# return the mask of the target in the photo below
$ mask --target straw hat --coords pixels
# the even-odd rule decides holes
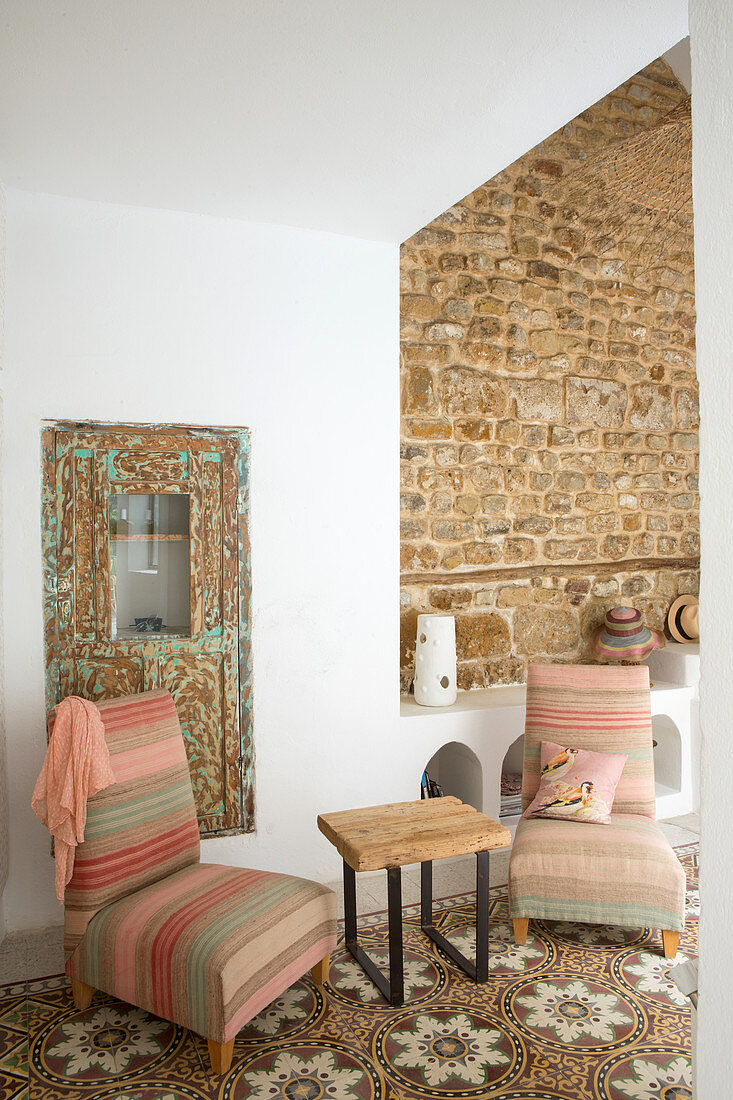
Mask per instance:
[[[667,626],[670,633],[675,640],[683,643],[696,642],[699,638],[699,603],[698,598],[690,594],[685,594],[677,598],[670,607],[667,619]]]
[[[655,648],[662,648],[666,644],[664,636],[655,630],[651,630],[644,625],[641,612],[630,607],[619,606],[606,613],[604,626],[597,630],[594,637],[593,648],[597,656],[608,660],[630,662],[642,662]]]

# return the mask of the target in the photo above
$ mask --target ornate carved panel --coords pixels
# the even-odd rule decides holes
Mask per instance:
[[[179,482],[188,476],[189,455],[187,451],[161,451],[153,452],[146,450],[121,450],[111,449],[109,453],[109,473],[111,481],[122,481],[133,480],[139,482],[154,481]]]
[[[71,692],[95,700],[166,686],[174,696],[185,738],[202,835],[217,835],[254,829],[248,514],[248,438],[246,430],[158,426],[59,423],[43,429],[43,528],[47,707]],[[176,599],[180,617],[167,619],[154,602],[169,591],[173,555],[185,573],[190,617],[181,613],[181,592]],[[132,533],[127,507],[137,514],[183,516],[172,534],[157,529],[155,517]],[[128,590],[136,584],[143,606],[129,609]],[[124,607],[118,606],[119,584],[126,585]],[[112,562],[124,572],[113,579]],[[175,494],[186,494],[187,506]]]
[[[223,817],[226,810],[226,792],[225,787],[226,713],[223,688],[223,657],[221,653],[191,654],[179,654],[161,659],[159,666],[159,686],[168,688],[174,698],[185,739],[195,797],[199,813],[203,818],[212,815]]]
[[[137,694],[144,689],[143,657],[112,657],[110,658],[81,658],[74,661],[75,680],[73,689],[75,694],[94,701],[131,694]]]

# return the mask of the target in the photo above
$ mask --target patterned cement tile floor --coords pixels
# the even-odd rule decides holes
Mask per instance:
[[[495,1097],[500,1100],[678,1100],[691,1097],[690,1020],[687,1003],[670,980],[671,965],[661,958],[659,933],[556,922],[532,923],[526,946],[513,944],[505,887],[492,887],[490,978],[477,987],[420,932],[418,906],[405,907],[406,1005],[391,1009],[341,946],[333,956],[328,984],[322,992],[304,977],[239,1033],[231,1072],[219,1078],[209,1073],[205,1042],[191,1033],[98,992],[88,1010],[76,1012],[64,976],[0,985],[0,1095],[8,1100],[114,1100],[388,1100],[436,1097]],[[473,896],[460,894],[435,906],[440,928],[468,954],[472,951]],[[676,849],[688,877],[688,917],[677,962],[697,954],[698,903],[696,843]],[[383,964],[386,960],[386,915],[379,912],[361,922],[363,942]]]

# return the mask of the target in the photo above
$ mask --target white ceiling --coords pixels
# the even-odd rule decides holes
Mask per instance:
[[[85,198],[313,228],[373,239],[400,241],[687,35],[687,0],[333,0],[0,0],[0,174],[8,186]]]

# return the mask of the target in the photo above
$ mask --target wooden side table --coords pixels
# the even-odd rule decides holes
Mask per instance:
[[[318,815],[318,828],[337,849],[343,858],[345,938],[347,948],[391,1005],[404,1003],[401,866],[421,862],[421,928],[449,957],[477,982],[487,981],[488,972],[489,855],[491,850],[508,847],[512,840],[508,829],[453,796],[375,806]],[[432,860],[470,853],[477,855],[476,900],[476,963],[471,962],[434,927],[433,919]],[[358,942],[356,895],[356,871],[385,869],[387,874],[389,946],[389,978],[382,972]]]

